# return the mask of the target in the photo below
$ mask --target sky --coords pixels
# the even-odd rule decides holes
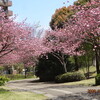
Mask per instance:
[[[49,24],[52,16],[54,14],[55,10],[60,8],[64,6],[72,5],[74,1],[77,1],[75,0],[69,0],[69,2],[66,1],[68,0],[11,0],[13,4],[9,9],[13,11],[13,15],[15,14],[17,15],[17,19],[15,19],[19,22],[24,21],[22,20],[27,19],[26,22],[32,24],[30,25],[38,24],[40,24],[38,25],[42,27],[40,28],[47,29],[49,28]],[[64,3],[65,1],[65,5]]]

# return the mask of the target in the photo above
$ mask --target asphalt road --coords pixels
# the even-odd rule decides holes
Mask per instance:
[[[56,98],[61,96],[70,95],[76,95],[81,93],[85,94],[83,93],[87,93],[87,90],[90,89],[100,89],[100,87],[96,87],[82,86],[69,86],[62,84],[58,84],[50,82],[39,82],[38,79],[23,79],[25,80],[21,80],[11,81],[7,83],[7,87],[13,88],[11,89],[14,91],[29,91],[34,92],[39,94],[43,94],[48,97],[51,98]],[[93,100],[98,100],[99,99],[95,99]],[[88,100],[89,100],[89,99],[85,99]],[[94,99],[91,99],[92,100]]]

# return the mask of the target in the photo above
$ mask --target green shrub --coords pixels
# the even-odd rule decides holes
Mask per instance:
[[[96,85],[100,85],[100,74],[97,74],[96,78],[95,76],[95,83]]]
[[[55,77],[55,82],[59,83],[66,82],[70,82],[79,81],[85,79],[85,78],[84,74],[77,72],[67,72],[69,73],[62,74]]]
[[[48,58],[48,60],[46,56],[43,56],[39,58],[39,61],[36,66],[35,70],[35,74],[38,78],[39,76],[40,81],[54,81],[56,76],[60,74],[66,73],[65,72],[64,67],[58,59],[53,55],[51,54],[53,53],[49,53],[47,54]],[[74,69],[74,65],[69,61],[69,56],[68,55],[64,55],[64,58],[67,63],[66,67],[67,69],[67,71],[72,71]],[[61,52],[59,52],[58,54],[60,57],[61,53]],[[57,53],[56,51],[55,53]]]
[[[9,78],[3,77],[5,76],[0,76],[0,86],[5,84],[5,83],[9,81]]]
[[[38,78],[39,76],[40,81],[54,81],[55,77],[56,76],[60,74],[64,73],[64,70],[62,66],[58,60],[59,59],[56,59],[53,55],[49,54],[48,53],[48,58],[47,60],[46,56],[41,57],[40,56],[39,61],[35,69],[35,74]]]

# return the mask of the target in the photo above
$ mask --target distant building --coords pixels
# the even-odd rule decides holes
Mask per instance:
[[[6,0],[0,0],[0,9],[4,11],[5,12],[7,17],[14,15],[13,14],[13,12],[7,9],[11,6],[12,6],[12,1]]]

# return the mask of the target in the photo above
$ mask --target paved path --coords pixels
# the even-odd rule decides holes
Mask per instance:
[[[63,84],[59,84],[47,82],[38,82],[38,80],[36,79],[26,79],[22,80],[12,81],[8,82],[7,86],[11,88],[16,91],[29,91],[34,92],[40,94],[44,94],[44,95],[49,97],[50,98],[55,98],[59,96],[62,96],[68,94],[75,94],[79,93],[83,92],[81,93],[86,93],[88,89],[100,89],[100,87],[93,87],[79,86],[68,86]]]

